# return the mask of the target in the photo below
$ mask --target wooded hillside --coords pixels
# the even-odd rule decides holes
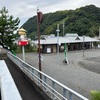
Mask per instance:
[[[43,15],[43,21],[40,28],[41,34],[54,34],[56,35],[57,24],[60,24],[60,35],[63,35],[63,21],[65,26],[64,30],[65,32],[66,33],[78,33],[79,35],[83,35],[94,36],[99,34],[100,20],[100,8],[99,8],[94,5],[88,5],[84,7],[78,8],[75,10],[69,10],[59,11],[52,13],[48,13]],[[37,34],[37,21],[36,16],[31,17],[33,18],[29,18],[27,22],[22,25],[22,26],[26,31],[27,29],[27,36],[33,39],[35,39],[35,37]]]

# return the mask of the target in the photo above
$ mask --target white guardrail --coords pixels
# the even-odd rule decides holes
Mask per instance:
[[[34,80],[34,83],[36,83],[48,96],[54,100],[90,100],[88,99],[76,92],[64,85],[54,79],[42,72],[30,65],[22,60],[16,56],[10,53],[8,53],[8,57],[24,72],[33,82]],[[42,78],[39,77],[41,76]]]

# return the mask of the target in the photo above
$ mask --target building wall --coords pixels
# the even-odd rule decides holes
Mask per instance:
[[[46,45],[42,45],[42,52],[45,53],[56,53],[57,51],[57,44],[44,44]],[[83,49],[83,43],[69,43],[67,44],[66,45],[66,49],[68,49],[66,51],[81,50]],[[84,49],[91,49],[91,42],[85,42],[84,45]],[[59,44],[59,52],[64,52],[64,46],[66,44],[61,44],[60,46]]]
[[[52,53],[52,50],[51,45],[42,45],[42,53]]]
[[[56,53],[57,51],[57,45],[53,44],[52,46],[51,44],[52,49],[52,53]]]

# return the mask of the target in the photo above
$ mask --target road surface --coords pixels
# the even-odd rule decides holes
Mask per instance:
[[[99,71],[98,73],[98,68],[100,72],[100,70],[100,69],[98,65],[100,65],[100,49],[96,49],[98,50],[85,50],[84,54],[85,56],[84,58],[83,55],[83,51],[70,51],[67,53],[68,61],[69,59],[69,64],[65,64],[63,63],[64,57],[64,53],[59,53],[59,55],[55,54],[57,53],[47,54],[42,54],[43,58],[41,64],[42,62],[42,71],[48,75],[52,77],[65,85],[81,94],[86,97],[89,98],[91,89],[92,90],[100,90],[100,73]],[[26,53],[26,62],[30,64],[34,67],[38,69],[38,53]],[[21,58],[22,58],[22,54],[16,54]],[[96,58],[98,58],[98,63],[97,60],[95,61]],[[97,65],[98,67],[96,70]],[[95,69],[96,71],[93,70]],[[87,68],[88,67],[90,68]]]

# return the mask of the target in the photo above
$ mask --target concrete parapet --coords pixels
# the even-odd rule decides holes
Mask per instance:
[[[1,60],[0,63],[0,84],[1,98],[3,100],[22,100],[22,99],[17,88],[11,75],[4,60]]]

